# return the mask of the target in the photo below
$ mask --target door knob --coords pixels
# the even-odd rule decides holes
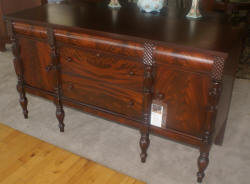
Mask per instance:
[[[74,84],[70,83],[68,85],[68,90],[72,90],[73,89],[73,85]]]
[[[66,61],[68,62],[72,62],[72,58],[70,57],[66,57]]]
[[[156,97],[160,100],[164,99],[165,95],[162,93],[157,93]]]
[[[58,70],[60,68],[60,64],[56,65],[50,64],[46,66],[45,69],[48,73],[50,71],[53,70]]]
[[[129,106],[133,106],[134,104],[134,100],[130,99],[128,103]]]
[[[47,72],[51,71],[53,69],[53,65],[52,64],[48,64],[50,65],[47,65],[45,69],[46,69]]]
[[[132,71],[130,71],[129,74],[129,76],[134,76],[136,74]]]

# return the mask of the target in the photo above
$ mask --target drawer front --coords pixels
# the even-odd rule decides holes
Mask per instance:
[[[61,66],[62,66],[62,72],[78,75],[86,79],[96,82],[104,82],[111,85],[115,85],[124,88],[128,88],[137,91],[141,92],[143,87],[144,67],[142,63],[138,61],[129,59],[122,56],[115,55],[97,50],[93,51],[94,50],[86,50],[75,48],[65,47],[61,47],[59,50]]]
[[[133,91],[129,89],[124,89],[117,86],[111,86],[101,82],[95,82],[82,78],[78,76],[74,76],[65,74],[62,74],[62,81],[63,95],[64,97],[72,99],[91,105],[110,111],[121,114],[134,119],[142,120],[142,104],[143,98],[141,93]]]

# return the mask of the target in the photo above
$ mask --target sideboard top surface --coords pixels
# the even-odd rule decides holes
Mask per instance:
[[[107,6],[107,1],[95,3],[67,4],[50,4],[12,14],[5,17],[7,19],[15,20],[34,24],[67,28],[69,29],[86,30],[90,30],[97,33],[112,35],[123,38],[133,38],[151,40],[157,41],[170,44],[174,44],[180,46],[212,51],[227,53],[229,53],[235,42],[239,41],[239,33],[243,30],[238,27],[233,27],[229,24],[225,15],[218,13],[204,13],[204,18],[198,20],[194,20],[185,18],[186,10],[173,7],[166,7],[158,14],[142,13],[134,3],[129,3],[123,4],[122,8],[118,9],[112,9]]]

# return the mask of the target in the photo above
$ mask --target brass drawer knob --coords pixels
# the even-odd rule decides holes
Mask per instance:
[[[62,66],[59,64],[56,65],[50,64],[45,67],[46,72],[48,72],[52,70],[57,70]]]
[[[129,74],[129,76],[134,76],[136,74],[132,71],[130,71]]]
[[[128,103],[129,106],[133,106],[134,104],[134,100],[130,99]]]
[[[99,57],[102,55],[99,53],[97,53],[96,56]]]
[[[73,85],[74,84],[70,83],[68,85],[68,90],[72,90],[73,89]]]
[[[158,93],[157,96],[158,99],[160,100],[164,99],[165,95],[162,93]]]
[[[51,71],[53,69],[53,65],[52,64],[48,64],[50,65],[47,65],[45,69],[47,73],[48,72]]]
[[[66,57],[66,61],[68,62],[72,62],[72,58],[70,57]]]

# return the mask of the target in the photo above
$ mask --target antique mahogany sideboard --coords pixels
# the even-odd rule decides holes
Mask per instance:
[[[10,41],[6,32],[6,28],[4,23],[3,16],[4,15],[15,12],[20,11],[24,9],[33,8],[31,7],[39,6],[42,4],[48,3],[47,2],[47,0],[0,0],[0,51],[5,51],[5,44]]]
[[[64,132],[64,114],[63,105],[70,106],[100,117],[138,128],[141,133],[140,145],[141,149],[141,161],[145,162],[150,140],[148,134],[152,133],[199,148],[200,152],[198,159],[198,182],[201,182],[204,176],[204,172],[208,165],[210,148],[213,143],[222,144],[231,97],[236,66],[241,52],[241,36],[243,32],[241,28],[231,26],[224,15],[210,12],[204,13],[204,18],[197,20],[192,20],[185,18],[186,10],[165,7],[160,14],[144,14],[132,3],[123,4],[121,9],[111,9],[107,7],[107,1],[97,3],[65,4],[49,4],[6,16],[7,27],[13,43],[14,63],[16,73],[18,78],[17,89],[20,95],[20,102],[26,119],[28,115],[26,92],[49,99],[56,104],[56,116],[59,122],[60,131]],[[161,120],[160,124],[155,124],[151,119],[151,108],[155,104],[160,110]]]

